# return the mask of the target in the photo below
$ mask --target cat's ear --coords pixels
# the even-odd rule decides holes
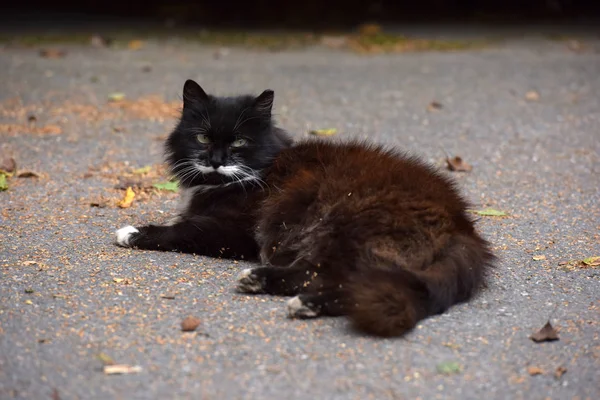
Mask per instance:
[[[267,89],[260,94],[255,100],[254,105],[255,110],[262,114],[269,115],[271,114],[272,107],[274,99],[274,91]]]
[[[183,94],[184,108],[188,107],[194,103],[204,103],[208,102],[208,96],[198,83],[193,80],[189,79],[184,83]]]

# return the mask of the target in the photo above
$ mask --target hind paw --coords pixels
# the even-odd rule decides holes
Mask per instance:
[[[299,295],[291,299],[287,302],[288,314],[290,318],[300,318],[304,319],[309,318],[313,318],[318,316],[318,312],[313,304],[309,303],[304,303]]]
[[[264,289],[263,287],[263,283],[259,277],[255,274],[254,274],[252,269],[244,269],[238,276],[237,290],[244,293],[263,293]]]

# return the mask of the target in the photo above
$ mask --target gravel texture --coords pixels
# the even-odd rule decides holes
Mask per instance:
[[[19,169],[39,172],[40,178],[9,178],[9,190],[0,193],[0,398],[5,399],[433,399],[600,399],[600,268],[571,263],[600,253],[600,39],[585,39],[578,47],[563,41],[514,38],[509,42],[482,50],[448,53],[436,52],[365,56],[322,48],[277,52],[235,49],[220,50],[177,41],[146,43],[137,51],[81,46],[58,46],[67,52],[64,58],[40,58],[39,48],[0,47],[0,151],[15,158]],[[162,141],[174,124],[173,109],[179,106],[183,81],[194,77],[207,91],[224,95],[275,89],[277,121],[300,139],[311,129],[338,128],[338,138],[363,137],[411,150],[443,168],[445,153],[459,155],[474,167],[471,173],[452,173],[477,208],[491,207],[508,213],[508,217],[480,217],[479,226],[501,259],[487,289],[476,300],[421,323],[415,331],[401,339],[377,339],[353,333],[343,318],[300,321],[286,319],[285,298],[235,294],[235,275],[251,264],[175,253],[146,252],[119,248],[113,244],[113,232],[124,225],[166,221],[175,209],[178,195],[166,191],[139,190],[131,208],[116,207],[126,191],[114,188],[120,181],[140,179],[132,171],[150,164],[153,168],[143,179],[154,183],[164,179],[160,169]],[[549,320],[558,329],[560,341],[535,343],[528,337]],[[106,375],[101,367],[108,357],[120,364],[142,367],[136,374]],[[181,321],[189,315],[201,319],[194,332],[181,332]],[[115,91],[127,95],[121,103],[106,104]],[[568,370],[560,378],[554,376],[559,366]],[[441,109],[427,108],[433,100],[443,105]]]

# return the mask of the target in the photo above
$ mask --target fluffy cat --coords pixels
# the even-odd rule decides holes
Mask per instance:
[[[378,336],[395,336],[404,334],[426,317],[443,312],[453,305],[470,299],[484,284],[486,272],[496,260],[489,245],[476,231],[466,211],[468,205],[452,182],[418,159],[380,146],[360,142],[340,143],[310,140],[294,144],[286,133],[273,125],[271,114],[274,92],[267,90],[257,97],[222,98],[206,95],[197,83],[189,80],[184,84],[184,106],[181,121],[167,141],[167,160],[183,188],[184,206],[176,220],[165,226],[124,227],[117,232],[117,243],[122,246],[146,249],[188,252],[205,255],[258,260],[264,265],[242,271],[238,279],[238,290],[247,293],[262,293],[294,297],[287,302],[290,317],[304,318],[347,315],[358,330]]]

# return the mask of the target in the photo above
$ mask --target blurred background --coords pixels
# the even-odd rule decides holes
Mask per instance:
[[[202,25],[208,28],[283,28],[328,30],[333,29],[349,29],[366,22],[393,24],[412,22],[435,21],[470,23],[496,23],[589,21],[600,14],[600,2],[588,0],[424,0],[418,1],[384,0],[306,0],[301,2],[273,0],[234,1],[148,0],[119,1],[113,0],[65,1],[24,0],[3,6],[3,30],[8,27],[35,28],[35,23],[45,19],[49,22],[70,24],[87,23],[99,18],[131,18],[162,23],[168,26]],[[52,18],[61,15],[66,18]]]

